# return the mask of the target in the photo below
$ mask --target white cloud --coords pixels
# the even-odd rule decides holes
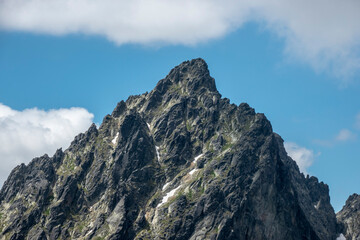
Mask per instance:
[[[15,166],[21,163],[27,163],[33,158],[47,153],[51,155],[60,147],[66,148],[77,134],[86,130],[90,127],[94,115],[90,113],[85,109],[81,108],[59,109],[46,111],[35,108],[18,111],[14,110],[7,106],[0,103],[0,186],[3,184],[10,172]]]
[[[343,79],[349,79],[360,71],[360,0],[296,0],[292,1],[284,0],[196,0],[135,0],[129,1],[121,0],[2,0],[0,3],[0,28],[58,35],[77,33],[101,35],[118,44],[132,43],[149,44],[159,43],[192,45],[212,39],[221,37],[241,27],[245,22],[254,21],[260,22],[268,29],[285,40],[285,52],[290,58],[302,61],[309,64],[318,71],[329,71]]]
[[[355,126],[356,129],[360,129],[360,113],[358,113],[356,117]]]
[[[356,137],[356,135],[349,130],[347,129],[342,129],[338,134],[335,139],[336,141],[343,142],[351,140],[354,140]]]
[[[317,139],[313,142],[322,146],[328,147],[332,147],[337,144],[341,143],[355,140],[357,138],[357,134],[356,134],[351,131],[347,129],[341,129],[338,134],[331,139],[327,140],[321,140]]]
[[[286,142],[285,141],[284,146],[289,156],[296,162],[299,167],[300,171],[304,173],[305,174],[307,174],[307,169],[313,164],[315,157],[315,155],[313,151],[306,148],[300,146],[295,143],[291,142]]]
[[[264,19],[268,28],[284,38],[286,42],[286,53],[290,56],[311,64],[318,71],[330,70],[333,74],[346,80],[360,70],[360,46],[359,42],[360,38],[360,2],[356,0],[314,0],[316,1],[306,0],[289,1],[285,0],[262,0],[258,2],[259,17]]]
[[[61,35],[72,33],[80,33],[102,35],[118,44],[131,43],[142,43],[163,42],[173,44],[191,44],[222,36],[231,30],[233,24],[240,24],[249,8],[232,0],[200,0],[196,1],[188,0],[135,0],[131,1],[123,0],[50,0],[6,0],[0,2],[0,21],[3,28]],[[243,6],[234,8],[234,5]]]

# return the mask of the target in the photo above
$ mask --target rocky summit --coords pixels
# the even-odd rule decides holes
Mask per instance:
[[[93,124],[87,132],[77,135],[66,151],[59,149],[52,158],[47,155],[34,159],[27,165],[19,165],[11,173],[0,192],[0,239],[115,239],[128,240],[155,239],[190,240],[209,239],[214,240],[237,239],[335,240],[345,228],[337,219],[330,202],[328,186],[316,178],[303,175],[296,164],[286,153],[281,137],[273,132],[271,124],[263,114],[257,113],[246,102],[237,106],[221,96],[204,60],[196,59],[182,63],[176,67],[148,93],[131,97],[118,103],[111,115],[106,115],[99,129]],[[353,230],[359,222],[359,214],[352,211],[353,202],[349,200],[346,207],[337,218],[347,223],[346,237],[360,233]]]

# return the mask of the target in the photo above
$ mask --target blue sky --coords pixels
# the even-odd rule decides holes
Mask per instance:
[[[101,123],[103,117],[112,111],[118,101],[126,100],[128,96],[149,91],[175,66],[186,60],[201,57],[207,61],[211,74],[215,79],[219,92],[233,103],[247,102],[258,112],[263,112],[271,122],[274,130],[284,138],[289,154],[295,158],[304,171],[329,184],[332,203],[336,211],[340,209],[349,195],[355,192],[360,193],[360,158],[360,117],[359,44],[360,36],[357,23],[349,24],[343,16],[351,15],[350,21],[357,19],[347,12],[338,12],[340,24],[332,26],[322,25],[334,9],[324,12],[317,24],[309,26],[300,11],[307,10],[304,6],[289,16],[259,3],[258,13],[248,17],[249,10],[233,1],[227,1],[242,14],[232,13],[231,7],[222,9],[231,19],[220,14],[213,16],[202,15],[195,19],[191,17],[188,26],[175,18],[165,25],[158,27],[158,21],[146,27],[154,31],[144,31],[140,20],[135,18],[132,31],[121,30],[115,34],[120,27],[109,27],[108,23],[98,24],[85,18],[79,23],[70,18],[58,23],[46,14],[38,14],[25,24],[16,14],[11,15],[11,9],[21,10],[9,5],[7,0],[0,4],[0,16],[6,11],[6,17],[0,17],[0,145],[0,180],[4,181],[13,166],[21,162],[28,162],[32,158],[46,152],[52,154],[57,147],[66,147],[77,132],[86,130],[91,122]],[[350,10],[360,10],[359,4],[352,1],[344,1]],[[35,13],[44,10],[30,4],[29,9]],[[328,36],[343,36],[327,42]],[[315,35],[322,26],[325,34]],[[39,20],[47,20],[53,25],[48,26]],[[346,25],[349,29],[340,30],[341,25]],[[322,7],[320,0],[313,7]],[[190,6],[192,11],[197,11],[197,6]],[[85,10],[87,0],[82,0]],[[47,6],[51,13],[53,6]],[[38,119],[45,119],[40,125]],[[292,9],[284,7],[284,12]],[[310,12],[308,18],[315,17]],[[333,1],[335,10],[337,2]],[[37,20],[38,15],[44,17]],[[192,30],[191,22],[195,22]]]

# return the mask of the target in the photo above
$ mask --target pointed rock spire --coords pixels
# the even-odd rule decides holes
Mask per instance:
[[[186,89],[187,92],[192,93],[196,92],[202,88],[205,88],[211,92],[217,92],[215,81],[210,75],[207,64],[202,58],[198,58],[190,61],[186,61],[177,66],[171,70],[166,79],[170,79],[174,83],[179,83],[182,87]]]

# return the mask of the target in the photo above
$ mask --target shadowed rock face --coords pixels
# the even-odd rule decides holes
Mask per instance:
[[[20,165],[13,170],[0,193],[0,229],[2,239],[202,239],[325,239],[336,239],[338,226],[328,193],[328,186],[313,177],[304,177],[293,160],[287,156],[281,137],[273,132],[270,123],[263,114],[257,113],[246,103],[236,106],[220,95],[204,60],[196,59],[183,63],[171,70],[168,76],[161,80],[151,92],[129,98],[118,103],[112,114],[105,117],[99,129],[93,124],[86,133],[78,135],[66,151],[58,150],[53,157],[45,156],[33,159],[29,165]]]
[[[343,223],[344,227],[344,234],[347,240],[356,240],[360,239],[360,195],[356,194],[352,194],[347,200],[345,205],[341,211],[336,214],[337,218],[339,222]]]

